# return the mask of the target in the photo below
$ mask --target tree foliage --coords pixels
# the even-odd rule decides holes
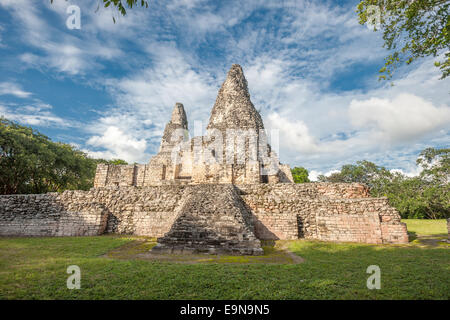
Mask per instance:
[[[310,182],[309,178],[308,177],[308,170],[303,167],[294,167],[291,171],[293,178],[295,183],[303,183]]]
[[[402,63],[409,64],[418,59],[429,56],[436,57],[443,54],[443,60],[435,62],[436,67],[440,68],[442,75],[441,79],[445,78],[450,75],[450,1],[446,0],[363,0],[358,4],[357,9],[360,24],[368,24],[373,25],[375,31],[383,30],[384,47],[392,52],[385,60],[385,65],[380,70],[380,79],[390,79],[395,69]]]
[[[68,144],[53,142],[46,136],[31,128],[19,125],[4,118],[0,118],[0,194],[34,193],[59,192],[69,189],[77,189],[86,190],[92,187],[96,166],[100,162],[126,164],[123,160],[108,161],[101,159],[90,159],[87,155]]]
[[[372,196],[377,197],[385,196],[388,197],[390,204],[398,210],[403,218],[431,218],[433,219],[450,217],[450,149],[440,149],[428,148],[421,152],[417,160],[417,165],[421,166],[423,169],[419,176],[413,177],[408,177],[398,172],[391,172],[385,168],[368,161],[360,161],[353,165],[346,165],[342,166],[341,171],[333,174],[327,177],[322,175],[317,179],[323,182],[358,182],[368,185]]]

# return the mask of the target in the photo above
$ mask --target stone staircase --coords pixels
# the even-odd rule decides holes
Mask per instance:
[[[158,244],[153,248],[151,252],[168,253],[197,253],[220,254],[253,255],[259,255],[263,254],[260,242],[254,234],[251,217],[237,191],[233,185],[221,184],[208,184],[206,185],[192,185],[187,187],[182,198],[182,204],[178,209],[178,216],[169,232],[162,237],[157,239]]]

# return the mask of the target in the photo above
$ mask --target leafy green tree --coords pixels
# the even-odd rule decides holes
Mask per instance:
[[[450,0],[363,0],[356,6],[360,24],[369,24],[373,26],[375,31],[383,30],[384,47],[391,52],[385,60],[385,65],[380,70],[380,79],[390,79],[395,69],[402,63],[410,64],[417,59],[429,56],[437,57],[438,55],[445,54],[443,60],[435,62],[435,66],[440,68],[442,75],[441,79],[445,78],[450,75]]]
[[[447,185],[450,181],[450,149],[448,148],[441,149],[427,148],[421,152],[416,162],[420,166],[423,168],[421,175],[424,179],[428,180],[440,185]]]
[[[94,160],[98,163],[101,163],[117,165],[127,165],[128,163],[126,161],[119,159],[106,160],[104,159],[96,159]]]
[[[445,148],[441,149],[427,148],[421,152],[417,160],[417,165],[421,166],[423,169],[420,176],[424,186],[421,194],[426,201],[425,213],[433,218],[437,218],[443,215],[436,215],[436,213],[444,213],[443,217],[450,217],[450,148]]]
[[[309,178],[308,177],[308,170],[303,167],[294,167],[291,171],[293,178],[295,183],[303,183],[310,182]]]
[[[92,187],[97,163],[101,162],[123,164],[127,164],[122,160],[115,160],[111,161],[91,159],[87,155],[68,144],[52,142],[48,137],[29,127],[19,125],[4,118],[0,118],[0,194],[33,193],[42,193],[55,191],[59,192],[69,189],[77,189],[86,190]]]
[[[359,161],[354,165],[349,164],[347,165],[343,165],[340,172],[334,173],[327,177],[323,175],[318,176],[318,180],[322,182],[347,183],[355,182],[362,183],[368,185],[371,189],[373,193],[378,195],[384,184],[392,178],[392,175],[386,168],[378,166],[370,161],[362,160],[364,161]]]

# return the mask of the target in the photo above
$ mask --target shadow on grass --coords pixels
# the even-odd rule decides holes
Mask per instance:
[[[156,244],[156,239],[152,238],[138,238],[131,242],[125,244],[106,253],[102,257],[115,259],[128,260],[143,260],[191,264],[204,263],[213,263],[252,264],[295,264],[303,262],[302,258],[288,251],[282,242],[277,243],[275,240],[262,241],[261,245],[264,251],[263,255],[254,256],[244,255],[206,254],[168,254],[151,252],[151,250]]]
[[[409,242],[411,242],[417,239],[417,233],[412,231],[408,231]]]

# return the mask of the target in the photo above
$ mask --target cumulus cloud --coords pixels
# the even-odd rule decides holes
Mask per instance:
[[[366,100],[354,100],[350,103],[349,110],[349,115],[352,125],[360,129],[379,131],[382,135],[385,141],[396,143],[401,142],[410,141],[442,128],[450,126],[450,106],[436,107],[431,103],[413,94],[403,93],[392,99],[374,98],[370,98]]]
[[[145,153],[146,147],[146,143],[145,139],[137,139],[118,128],[114,126],[108,126],[102,136],[93,136],[87,140],[87,145],[95,147],[99,147],[105,150],[98,151],[84,150],[90,155],[97,158],[116,159],[122,159],[128,162],[143,161],[148,160],[148,154]]]
[[[279,135],[280,140],[283,141],[283,146],[288,147],[300,153],[314,153],[319,152],[319,147],[316,142],[314,138],[310,135],[308,127],[301,120],[293,121],[283,118],[279,114],[271,113],[267,118],[270,129],[274,129],[279,130],[280,134]]]

